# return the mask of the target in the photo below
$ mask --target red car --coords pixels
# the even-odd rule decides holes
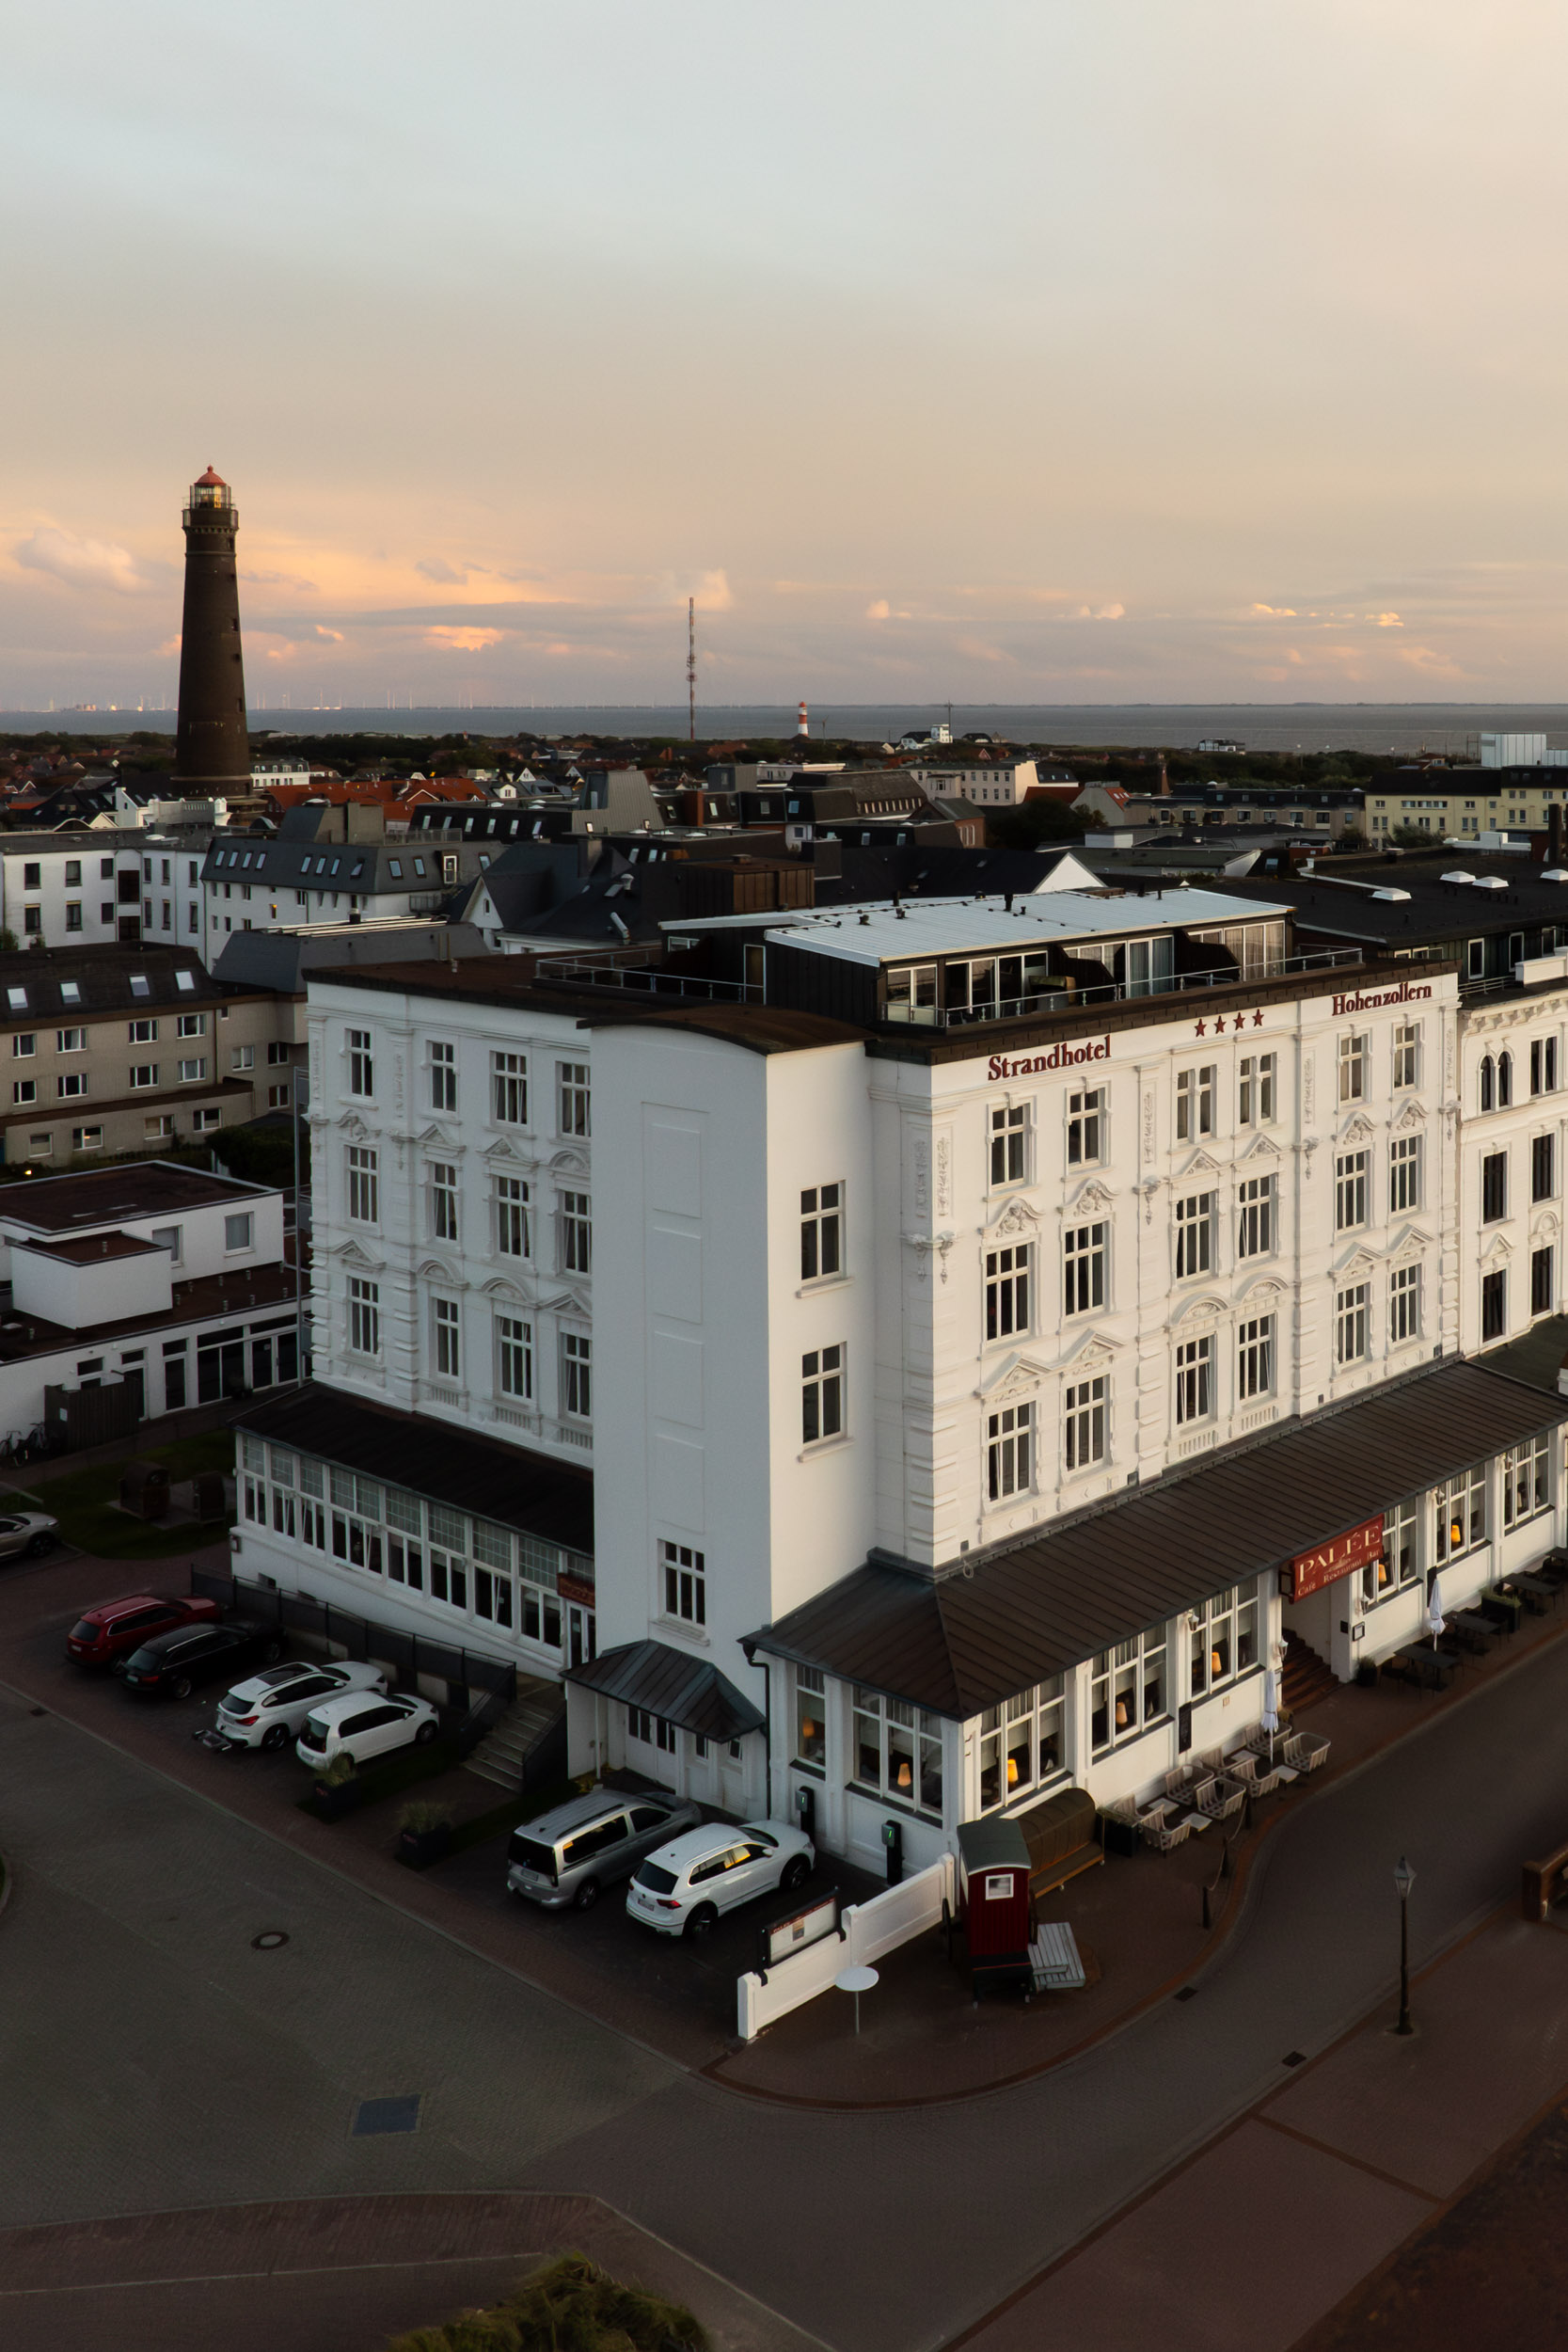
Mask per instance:
[[[104,1666],[158,1635],[191,1623],[215,1621],[220,1613],[215,1601],[201,1597],[166,1598],[141,1592],[107,1602],[87,1610],[67,1636],[67,1654],[73,1661],[86,1666]]]

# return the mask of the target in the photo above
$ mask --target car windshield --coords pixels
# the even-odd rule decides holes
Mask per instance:
[[[71,1639],[87,1643],[96,1643],[100,1637],[101,1628],[85,1618],[77,1623],[72,1630]]]
[[[510,1849],[510,1859],[515,1864],[520,1865],[553,1883],[557,1879],[554,1849],[519,1833],[514,1833]]]
[[[644,1861],[634,1874],[636,1883],[653,1892],[667,1895],[676,1887],[677,1881],[676,1875],[661,1866]]]

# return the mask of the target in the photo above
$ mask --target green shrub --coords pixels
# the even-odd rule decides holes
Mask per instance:
[[[394,2339],[388,2352],[704,2352],[710,2341],[691,2312],[641,2290],[621,2285],[582,2255],[567,2254],[534,2275],[496,2306],[465,2311],[444,2325],[416,2329]]]
[[[356,1768],[353,1758],[347,1752],[340,1752],[316,1776],[321,1785],[337,1788],[355,1777]]]

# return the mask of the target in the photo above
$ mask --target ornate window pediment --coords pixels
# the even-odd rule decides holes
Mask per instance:
[[[1341,1279],[1348,1276],[1369,1277],[1375,1272],[1381,1261],[1378,1253],[1358,1243],[1351,1248],[1334,1265],[1335,1279]]]
[[[1078,1335],[1074,1345],[1063,1359],[1061,1369],[1069,1368],[1077,1373],[1101,1371],[1110,1367],[1119,1350],[1119,1343],[1103,1332],[1092,1328]]]
[[[1212,1324],[1228,1311],[1227,1303],[1224,1298],[1212,1295],[1202,1295],[1187,1301],[1171,1316],[1169,1326],[1172,1330],[1193,1325],[1205,1326]]]
[[[341,1115],[338,1123],[342,1134],[351,1141],[365,1137],[370,1132],[356,1112],[349,1111]]]
[[[1358,1110],[1349,1119],[1339,1132],[1340,1142],[1354,1144],[1369,1143],[1375,1139],[1377,1131],[1373,1122]]]
[[[351,1239],[340,1245],[334,1252],[345,1265],[363,1269],[369,1272],[380,1272],[387,1263],[382,1257],[372,1255],[356,1240]]]
[[[1221,1174],[1220,1166],[1206,1150],[1197,1149],[1178,1171],[1175,1181],[1183,1184],[1195,1176],[1212,1175],[1217,1177]]]
[[[1259,1158],[1276,1160],[1282,1157],[1280,1148],[1268,1134],[1259,1134],[1237,1157],[1238,1165]]]
[[[562,1175],[575,1175],[587,1178],[590,1172],[590,1164],[586,1155],[577,1146],[563,1148],[548,1161],[547,1166],[551,1173]]]
[[[1015,1352],[1009,1355],[977,1389],[976,1394],[988,1402],[1022,1391],[1033,1391],[1048,1375],[1048,1368],[1028,1356]]]
[[[1402,1260],[1424,1254],[1433,1246],[1433,1236],[1418,1226],[1409,1225],[1402,1228],[1388,1253],[1389,1258]]]
[[[1531,1240],[1552,1239],[1557,1235],[1560,1230],[1560,1221],[1556,1213],[1548,1208],[1538,1213],[1531,1220]]]
[[[432,1122],[410,1138],[420,1149],[436,1149],[452,1156],[458,1155],[466,1147],[437,1123]]]
[[[1262,1274],[1242,1287],[1237,1293],[1237,1302],[1274,1303],[1286,1294],[1287,1285],[1275,1275]]]
[[[1394,1123],[1394,1132],[1405,1132],[1425,1127],[1428,1116],[1424,1106],[1417,1099],[1407,1101],[1402,1112]]]
[[[591,1311],[588,1293],[569,1288],[547,1297],[542,1297],[538,1303],[541,1311],[588,1316]]]
[[[1479,1263],[1484,1266],[1497,1264],[1507,1261],[1513,1253],[1510,1243],[1502,1232],[1495,1231],[1479,1252]]]
[[[480,1294],[493,1300],[522,1306],[530,1304],[527,1294],[513,1281],[504,1277],[496,1276],[487,1279],[479,1286]]]
[[[1037,1227],[1039,1221],[1037,1214],[1022,1197],[1014,1196],[1007,1200],[988,1231],[990,1236],[1005,1236],[1011,1233],[1031,1232]]]
[[[453,1270],[450,1263],[436,1257],[428,1257],[416,1263],[415,1271],[419,1279],[436,1282],[449,1289],[464,1289],[467,1287],[460,1272]]]
[[[1084,1183],[1069,1206],[1069,1215],[1078,1216],[1087,1212],[1101,1212],[1110,1207],[1116,1199],[1115,1191],[1099,1177],[1092,1177]]]
[[[508,1137],[500,1136],[484,1147],[483,1157],[489,1160],[520,1160],[522,1156],[515,1148]]]

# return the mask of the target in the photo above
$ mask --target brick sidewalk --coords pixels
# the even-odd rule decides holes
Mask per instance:
[[[1490,2169],[1496,2153],[1561,2098],[1568,2071],[1568,1936],[1501,1912],[1413,1982],[1415,2034],[1404,2041],[1391,2034],[1392,2010],[1375,2013],[1313,2063],[1286,2072],[1281,2086],[1172,2176],[958,2342],[969,2352],[1037,2352],[1041,2344],[1070,2344],[1076,2352],[1286,2352],[1404,2243],[1429,2229]],[[1447,2331],[1441,2312],[1427,2312],[1422,2340],[1433,2347],[1504,2340]]]
[[[218,2344],[236,2352],[368,2352],[394,2333],[437,2322],[504,2293],[541,2260],[567,2251],[583,2252],[625,2282],[642,2286],[695,2312],[725,2352],[818,2352],[817,2343],[672,2247],[591,2197],[482,2193],[469,2195],[394,2195],[214,2208],[0,2232],[0,2336],[12,2352],[167,2352],[175,2344]]]

